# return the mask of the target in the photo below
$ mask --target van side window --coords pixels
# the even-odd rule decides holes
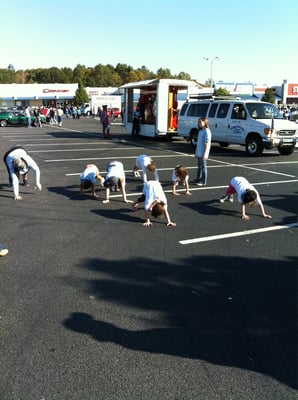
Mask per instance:
[[[225,118],[227,115],[230,105],[229,103],[222,103],[224,104],[220,104],[217,114],[217,118]]]
[[[195,104],[190,104],[190,106],[187,113],[188,116],[199,117],[204,117],[206,116],[209,104],[207,103],[197,104],[199,103],[193,103]]]
[[[184,103],[180,111],[180,114],[181,116],[184,115],[188,105],[187,103]]]
[[[231,118],[234,119],[246,119],[246,112],[244,108],[243,104],[234,104],[232,111]]]
[[[217,110],[218,104],[214,103],[213,103],[210,108],[209,115],[208,113],[208,118],[214,118]]]

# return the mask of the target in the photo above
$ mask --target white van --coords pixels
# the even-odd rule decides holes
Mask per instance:
[[[198,132],[198,118],[207,116],[212,134],[212,142],[218,142],[221,146],[226,147],[230,144],[237,144],[245,146],[248,156],[257,156],[261,155],[264,149],[269,149],[276,148],[281,155],[289,155],[294,152],[298,130],[298,125],[291,121],[285,119],[276,106],[270,103],[250,100],[222,99],[215,99],[191,101],[183,104],[178,117],[178,135],[190,140],[193,145],[196,145]]]

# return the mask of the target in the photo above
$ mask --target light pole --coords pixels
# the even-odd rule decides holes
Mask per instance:
[[[213,78],[212,80],[213,74],[213,64],[215,60],[219,60],[219,56],[218,58],[217,56],[212,59],[206,58],[204,57],[203,59],[207,61],[210,61],[210,93],[212,93],[212,82]]]

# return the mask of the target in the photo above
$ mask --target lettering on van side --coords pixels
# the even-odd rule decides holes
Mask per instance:
[[[244,132],[244,128],[243,127],[239,125],[234,125],[236,126],[231,126],[230,128],[233,133],[238,134],[242,134],[240,133]]]

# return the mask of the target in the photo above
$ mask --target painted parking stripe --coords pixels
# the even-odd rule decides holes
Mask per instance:
[[[224,239],[249,235],[261,233],[271,231],[286,229],[296,227],[298,226],[298,223],[292,223],[294,224],[280,225],[265,228],[255,229],[247,231],[236,232],[225,234],[215,235],[204,237],[185,240],[183,240],[179,241],[180,244],[185,245],[204,242],[218,240]]]

